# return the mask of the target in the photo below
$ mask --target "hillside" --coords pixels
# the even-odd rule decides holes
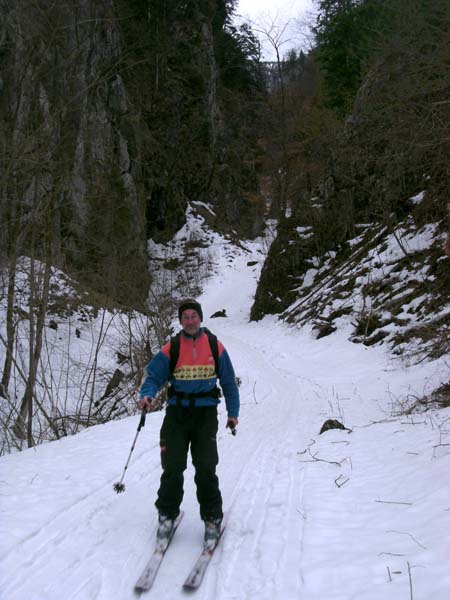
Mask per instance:
[[[0,362],[4,367],[0,389],[0,454],[18,450],[79,432],[86,427],[135,414],[138,407],[136,393],[143,376],[145,366],[153,354],[167,339],[173,328],[172,322],[177,303],[181,298],[198,295],[204,284],[215,272],[215,262],[222,254],[231,259],[235,246],[232,241],[211,228],[207,222],[215,223],[217,217],[210,205],[196,201],[187,208],[184,224],[169,243],[158,243],[148,240],[148,263],[152,278],[145,310],[139,311],[122,304],[75,279],[53,266],[27,257],[18,257],[14,272],[2,271],[0,301]],[[28,410],[30,396],[27,375],[34,372],[33,411],[30,420]]]
[[[280,227],[276,242],[272,246],[264,267],[252,310],[252,317],[257,320],[266,312],[279,314],[280,318],[299,327],[312,326],[318,339],[343,328],[352,342],[366,345],[383,344],[394,356],[401,356],[411,364],[449,354],[450,346],[450,259],[445,253],[444,248],[447,237],[445,220],[427,223],[419,220],[418,216],[423,200],[423,193],[410,200],[415,209],[408,218],[400,222],[391,230],[382,224],[358,225],[359,234],[340,246],[337,250],[317,255],[317,244],[312,226],[298,226],[298,218],[286,219]]]
[[[317,16],[313,29],[316,45],[307,55],[293,51],[283,63],[281,75],[270,96],[272,110],[278,118],[279,129],[267,140],[266,193],[278,210],[279,224],[276,238],[263,269],[251,313],[252,320],[271,313],[299,327],[312,325],[318,338],[343,328],[354,343],[379,344],[411,363],[449,354],[450,348],[450,207],[448,200],[450,173],[447,157],[449,149],[449,88],[445,59],[449,43],[450,4],[444,0],[437,0],[429,8],[419,0],[368,0],[349,2],[317,0]]]

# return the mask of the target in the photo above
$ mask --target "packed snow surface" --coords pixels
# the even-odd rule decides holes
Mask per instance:
[[[309,328],[292,328],[271,317],[250,324],[249,313],[265,253],[263,240],[236,246],[217,236],[213,253],[216,267],[201,296],[206,325],[218,335],[229,352],[241,383],[241,415],[236,438],[225,429],[226,414],[221,403],[218,442],[220,458],[218,472],[229,524],[195,598],[206,600],[409,600],[448,600],[450,593],[450,409],[405,415],[403,409],[415,396],[420,397],[448,378],[448,358],[408,368],[385,354],[383,346],[367,347],[349,342],[345,329],[316,341]],[[154,502],[160,478],[159,433],[163,413],[148,414],[145,428],[140,432],[125,479],[126,493],[115,495],[112,484],[119,480],[137,430],[140,415],[88,429],[80,434],[1,458],[0,598],[6,600],[121,600],[134,597],[133,587],[150,555],[158,522]],[[180,589],[202,546],[203,526],[199,518],[191,465],[185,475],[184,517],[148,597],[171,600],[186,596]],[[352,431],[332,429],[318,435],[326,419],[337,419]],[[209,318],[214,312],[226,308],[227,318]]]

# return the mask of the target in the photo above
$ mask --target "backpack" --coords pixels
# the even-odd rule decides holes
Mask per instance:
[[[180,338],[181,332],[172,337],[170,341],[170,374],[173,374],[179,357],[180,347]],[[206,335],[207,335],[212,354],[214,359],[216,376],[218,376],[219,370],[219,363],[218,340],[216,335],[211,332],[208,328],[204,327],[203,330]]]

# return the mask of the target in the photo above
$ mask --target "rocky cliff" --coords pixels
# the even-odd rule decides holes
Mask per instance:
[[[252,211],[246,196],[256,187],[253,141],[238,132],[238,118],[229,119],[230,107],[224,101],[224,88],[231,89],[220,63],[221,44],[229,42],[245,71],[245,57],[240,55],[232,34],[225,31],[227,21],[226,2],[165,3],[137,0],[78,0],[69,4],[1,0],[0,5],[0,73],[1,198],[2,257],[31,253],[70,271],[90,285],[123,302],[139,303],[145,298],[148,285],[146,246],[147,237],[168,236],[182,224],[188,200],[211,200],[219,206],[218,221],[233,226],[243,221],[242,216]],[[238,147],[247,158],[245,171],[237,157]],[[247,93],[257,89],[256,79],[247,80]]]

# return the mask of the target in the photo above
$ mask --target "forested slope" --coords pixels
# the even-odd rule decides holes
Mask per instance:
[[[343,312],[354,322],[354,340],[373,344],[391,339],[395,345],[412,338],[440,354],[449,350],[449,322],[450,258],[448,208],[450,123],[450,88],[448,84],[448,61],[450,6],[445,0],[429,3],[416,0],[345,2],[324,0],[317,2],[316,47],[308,56],[293,56],[277,89],[272,95],[273,109],[283,116],[285,129],[277,144],[279,162],[272,167],[284,173],[282,180],[271,177],[271,194],[283,192],[278,233],[263,270],[251,316],[256,320],[268,313],[282,313],[289,321],[301,324],[313,318],[322,336],[335,330],[335,319]],[[405,310],[410,316],[400,317]]]

